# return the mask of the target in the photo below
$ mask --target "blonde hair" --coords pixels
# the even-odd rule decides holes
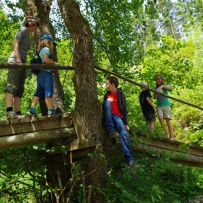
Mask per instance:
[[[39,52],[42,48],[47,47],[49,48],[52,53],[53,51],[53,47],[54,49],[53,42],[52,41],[45,39],[41,39],[38,44],[38,50]]]

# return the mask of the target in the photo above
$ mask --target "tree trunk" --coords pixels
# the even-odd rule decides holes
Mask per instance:
[[[65,202],[67,197],[68,193],[67,183],[71,176],[71,171],[69,166],[70,162],[67,164],[63,164],[67,161],[67,157],[51,157],[47,158],[46,162],[47,170],[47,180],[49,185],[60,188],[59,193],[61,193],[60,198],[58,198],[57,193],[52,192],[48,195],[52,198],[47,201],[50,202],[61,202],[61,203]],[[34,16],[39,19],[40,25],[39,30],[41,31],[35,37],[39,39],[40,35],[44,33],[50,33],[54,39],[55,35],[54,30],[52,25],[49,20],[49,15],[51,7],[52,0],[45,1],[37,0],[26,0],[26,9],[25,13],[28,15]],[[54,93],[52,98],[55,109],[59,112],[64,112],[65,110],[64,98],[64,94],[62,86],[60,82],[59,73],[55,72],[54,75]],[[42,115],[47,115],[46,104],[45,106],[42,100],[40,104],[41,107]],[[57,62],[57,54],[55,49],[53,60]],[[53,147],[54,143],[50,143],[48,146],[49,148]]]
[[[76,121],[74,124],[77,132],[84,134],[82,136],[78,134],[78,137],[90,140],[94,140],[97,145],[101,147],[102,140],[101,140],[103,132],[101,114],[101,105],[100,105],[97,97],[96,74],[94,68],[93,54],[92,39],[92,34],[88,24],[81,14],[79,8],[78,4],[73,0],[57,0],[63,17],[66,25],[70,32],[73,43],[74,49],[73,63],[73,67],[75,71],[74,81],[74,85],[76,94],[75,111],[75,117],[79,124],[78,126]],[[94,158],[87,157],[83,160],[83,164],[84,170],[87,175],[85,179],[86,183],[86,188],[91,188],[91,186],[101,186],[103,181],[105,169],[105,160],[98,155]],[[92,195],[91,202],[95,203],[99,202],[103,202],[101,195]],[[83,129],[76,129],[81,128]]]

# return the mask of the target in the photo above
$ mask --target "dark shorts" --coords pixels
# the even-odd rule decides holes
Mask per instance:
[[[13,95],[21,98],[23,95],[24,89],[24,85],[26,77],[26,70],[18,69],[9,69],[8,73],[7,84],[5,89],[5,93],[9,93],[13,94]],[[16,61],[16,59],[14,58],[9,58],[8,63],[15,63]]]
[[[53,77],[52,72],[44,71],[40,71],[37,76],[37,89],[35,94],[33,95],[42,99],[48,96],[52,96],[53,94]]]
[[[146,114],[145,112],[144,116],[147,122],[148,121],[154,121],[155,119],[155,114],[154,113],[150,113]]]

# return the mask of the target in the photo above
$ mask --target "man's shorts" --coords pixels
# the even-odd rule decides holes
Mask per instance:
[[[169,106],[158,106],[157,109],[157,113],[159,117],[161,117],[165,119],[172,119],[171,107]]]
[[[52,72],[44,71],[40,71],[37,75],[37,89],[35,94],[33,95],[42,99],[46,97],[54,95],[53,94],[53,77]]]
[[[5,93],[9,93],[13,94],[13,95],[21,98],[23,95],[24,89],[24,85],[26,77],[26,70],[15,68],[17,69],[9,69],[8,73],[7,84],[5,89]],[[11,58],[11,56],[8,60],[8,64],[9,63],[13,64],[16,63],[16,58]]]
[[[151,113],[147,113],[147,115],[145,112],[144,116],[147,122],[148,121],[150,122],[155,121],[155,114],[150,112]]]

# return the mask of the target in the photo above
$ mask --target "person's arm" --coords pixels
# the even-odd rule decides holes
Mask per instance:
[[[16,62],[18,63],[22,63],[22,62],[19,50],[19,42],[20,44],[19,40],[15,39],[14,42],[14,51],[16,58]]]
[[[153,95],[153,96],[156,100],[158,98],[158,94],[154,92]]]
[[[147,97],[146,99],[149,104],[151,105],[155,112],[156,112],[156,109],[150,97]]]
[[[48,54],[44,54],[43,57],[44,62],[47,64],[56,64],[56,62],[55,62],[51,59],[49,58]]]
[[[16,62],[18,63],[22,63],[22,59],[20,53],[20,44],[21,42],[24,38],[26,33],[27,33],[27,29],[25,27],[21,27],[17,32],[15,35],[14,40],[13,47],[14,53],[16,57]]]
[[[162,89],[163,89],[171,91],[173,89],[172,86],[168,85],[163,85],[159,87]]]

